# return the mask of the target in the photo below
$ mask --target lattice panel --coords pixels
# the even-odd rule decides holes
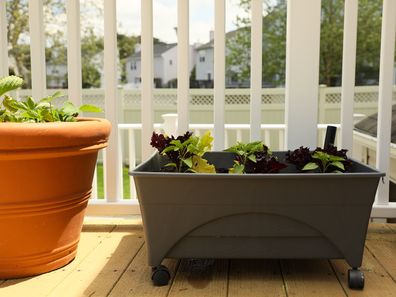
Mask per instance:
[[[263,94],[262,97],[262,104],[284,104],[285,102],[285,94]]]
[[[136,105],[140,104],[141,101],[140,98],[141,97],[139,93],[135,92],[131,93],[129,92],[124,92],[124,105]]]
[[[378,101],[378,92],[364,92],[360,93],[355,93],[355,97],[354,98],[355,102],[363,103],[367,103],[376,102]]]
[[[342,102],[341,101],[341,94],[339,93],[327,93],[325,97],[325,102],[328,103],[333,104]]]
[[[83,103],[85,104],[89,104],[97,106],[103,109],[104,109],[104,93],[92,93],[92,94],[83,92]]]
[[[195,105],[212,105],[213,103],[213,95],[209,94],[199,95],[195,95],[195,94],[190,96],[190,104]]]
[[[177,95],[175,94],[165,94],[167,93],[162,94],[156,93],[158,94],[154,94],[154,104],[163,105],[176,105],[177,99]]]
[[[225,103],[230,105],[249,104],[250,102],[250,95],[248,94],[230,94],[225,96]]]

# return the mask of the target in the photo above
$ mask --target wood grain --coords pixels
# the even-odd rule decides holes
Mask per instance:
[[[228,278],[228,270],[229,260],[199,260],[193,259],[191,260],[185,259],[182,260],[169,293],[168,297],[179,297],[183,296],[194,297],[211,297],[215,296],[218,297],[227,296]]]
[[[265,297],[282,296],[286,296],[286,292],[280,268],[280,262],[277,260],[231,260],[230,263],[229,282],[228,295],[230,297],[256,297],[260,296]]]

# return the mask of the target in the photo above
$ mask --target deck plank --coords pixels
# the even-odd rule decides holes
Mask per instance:
[[[147,296],[154,297],[158,297],[167,296],[170,288],[170,286],[154,287],[151,280],[151,269],[147,263],[147,258],[146,247],[143,246],[138,253],[122,276],[117,282],[108,296],[114,297],[129,296],[136,296],[143,297]],[[167,259],[163,261],[163,265],[167,266],[171,273],[172,278],[170,282],[171,283],[175,274],[179,261],[176,260]]]
[[[347,272],[350,267],[345,260],[332,260],[331,263],[338,278],[340,280],[344,290],[346,291],[348,296],[352,297],[357,296],[365,297],[380,296],[387,297],[396,296],[396,284],[391,278],[381,265],[367,249],[365,249],[363,262],[361,269],[365,275],[365,287],[363,291],[349,289],[347,278]]]
[[[111,290],[115,283],[126,269],[129,263],[140,249],[144,241],[141,227],[118,225],[110,234],[96,249],[77,266],[74,273],[69,275],[55,288],[51,292],[48,296],[55,297],[64,296],[64,292],[68,292],[66,296],[106,296]]]
[[[332,268],[327,260],[282,260],[281,263],[282,272],[285,282],[287,294],[288,296],[309,297],[337,297],[346,296],[332,269]]]
[[[260,297],[286,296],[286,293],[280,268],[280,264],[278,260],[257,260],[253,259],[245,260],[230,260],[229,284],[228,291],[228,297],[253,297],[262,296]]]
[[[143,231],[140,219],[121,220],[114,218],[110,220],[95,219],[85,222],[76,259],[68,265],[55,271],[34,277],[14,280],[0,281],[0,297],[21,296],[99,296],[138,296],[169,297],[192,296],[248,297],[259,296],[305,297],[314,296],[363,296],[377,297],[396,296],[396,225],[386,224],[370,224],[367,236],[365,253],[362,268],[365,272],[366,286],[363,291],[354,291],[348,289],[346,272],[349,267],[344,260],[281,260],[215,260],[194,261],[188,260],[165,260],[164,264],[170,268],[173,278],[168,286],[154,287],[150,279],[151,269],[147,266],[146,251],[143,241]]]
[[[392,238],[388,235],[385,240],[366,240],[366,246],[370,252],[371,252],[386,271],[392,277],[393,281],[396,281],[396,256],[395,258],[396,252],[396,234],[394,234],[395,238]]]
[[[39,292],[36,296],[45,296],[65,278],[73,273],[78,265],[91,253],[100,245],[100,243],[108,237],[110,233],[117,225],[98,225],[90,232],[85,231],[81,235],[76,257],[71,263],[61,268],[54,271],[33,277],[24,278],[9,280],[6,281],[0,285],[0,297],[21,296],[32,296],[32,292]],[[85,225],[83,231],[86,228]]]
[[[392,224],[387,224],[388,227],[395,233],[396,233],[396,224],[394,223],[390,223]]]
[[[218,297],[227,296],[228,278],[228,272],[229,260],[193,260],[183,259],[181,262],[168,296],[171,297],[211,297],[215,296]]]

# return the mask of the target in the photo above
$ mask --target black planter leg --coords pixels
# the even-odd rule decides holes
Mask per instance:
[[[365,282],[364,273],[357,268],[353,268],[348,270],[348,284],[351,289],[357,289],[362,290],[364,287]]]
[[[167,285],[171,277],[171,275],[169,269],[165,266],[163,265],[153,266],[152,271],[151,277],[154,286],[163,286]]]

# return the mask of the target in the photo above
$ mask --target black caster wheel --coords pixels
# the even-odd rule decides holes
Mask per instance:
[[[364,277],[364,273],[361,271],[357,269],[349,269],[348,272],[348,282],[349,288],[353,289],[357,289],[362,290],[364,287],[365,280]]]
[[[167,285],[171,277],[169,270],[166,266],[162,265],[159,265],[152,268],[152,273],[151,277],[154,286],[163,286]]]

